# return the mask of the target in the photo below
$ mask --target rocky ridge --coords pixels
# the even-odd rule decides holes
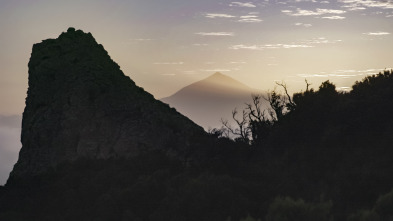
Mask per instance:
[[[129,77],[125,76],[118,65],[112,60],[103,46],[97,43],[91,34],[70,28],[56,39],[49,39],[34,45],[29,63],[29,86],[27,94],[25,110],[23,116],[21,141],[22,145],[18,160],[11,174],[10,179],[31,175],[40,174],[64,161],[73,160],[82,157],[97,159],[120,158],[129,158],[150,150],[164,150],[168,155],[176,157],[185,157],[191,146],[190,141],[191,137],[205,136],[203,129],[162,102],[155,100],[153,96],[137,86]]]

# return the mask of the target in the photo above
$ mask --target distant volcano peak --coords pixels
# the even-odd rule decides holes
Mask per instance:
[[[209,77],[228,77],[220,72],[216,72]]]
[[[238,106],[244,105],[244,103],[249,101],[252,93],[260,93],[260,92],[238,81],[231,77],[219,72],[216,72],[206,78],[185,87],[180,90],[173,95],[172,96],[161,99],[164,102],[169,104],[199,124],[206,128],[213,127],[221,127],[220,118],[231,118],[230,114],[232,109]]]
[[[248,86],[233,78],[227,75],[223,74],[219,72],[217,72],[202,80],[188,86],[189,87],[195,87],[204,88],[210,90],[214,90],[218,91],[223,90],[229,90],[227,89],[239,91],[238,90],[244,91],[248,91],[253,90]]]

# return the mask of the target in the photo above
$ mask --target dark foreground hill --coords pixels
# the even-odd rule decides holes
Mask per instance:
[[[23,145],[16,165],[11,175],[10,180],[29,175],[35,175],[57,166],[60,162],[74,160],[82,157],[93,159],[128,158],[149,150],[158,149],[176,157],[185,158],[191,147],[190,141],[192,137],[204,135],[203,129],[153,97],[135,84],[130,78],[124,75],[117,64],[113,62],[102,46],[97,43],[91,34],[70,28],[66,33],[62,33],[57,39],[49,39],[34,45],[29,63],[29,88],[27,93],[26,106],[23,116],[21,141]]]
[[[257,142],[245,143],[240,140],[234,142],[216,133],[207,135],[201,128],[166,105],[154,99],[125,76],[91,35],[71,29],[57,38],[35,45],[29,65],[29,88],[22,128],[22,148],[19,159],[6,185],[0,188],[0,220],[12,221],[17,220],[144,220],[148,221],[169,220],[179,221],[256,220],[279,221],[283,220],[322,221],[367,220],[384,221],[393,219],[393,151],[392,147],[393,121],[393,73],[388,71],[356,83],[351,93],[343,94],[337,92],[333,84],[326,82],[316,91],[310,90],[293,96],[294,106],[277,121],[262,128],[269,131]]]

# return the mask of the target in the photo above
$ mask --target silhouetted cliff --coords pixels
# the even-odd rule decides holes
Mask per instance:
[[[55,166],[64,161],[83,157],[95,159],[126,158],[134,156],[152,149],[162,149],[170,155],[183,158],[190,147],[190,137],[204,134],[203,129],[165,104],[156,100],[148,93],[138,86],[128,77],[124,75],[120,68],[110,57],[101,44],[97,43],[91,34],[82,31],[69,28],[66,33],[62,33],[57,39],[49,39],[34,45],[29,64],[29,85],[22,125],[22,148],[20,152],[19,159],[12,172],[11,179],[27,175],[35,175]]]

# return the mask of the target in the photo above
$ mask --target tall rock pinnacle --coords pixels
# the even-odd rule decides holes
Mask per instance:
[[[119,66],[113,61],[101,45],[97,43],[91,34],[70,27],[66,33],[62,33],[57,39],[49,39],[34,45],[29,64],[29,85],[22,125],[22,148],[20,152],[18,161],[11,174],[11,178],[27,175],[35,175],[55,166],[64,161],[74,160],[80,157],[97,159],[118,158],[128,158],[153,149],[160,149],[171,155],[180,156],[189,150],[189,138],[205,134],[203,129],[165,104],[159,101],[139,87],[128,77],[124,75]]]

